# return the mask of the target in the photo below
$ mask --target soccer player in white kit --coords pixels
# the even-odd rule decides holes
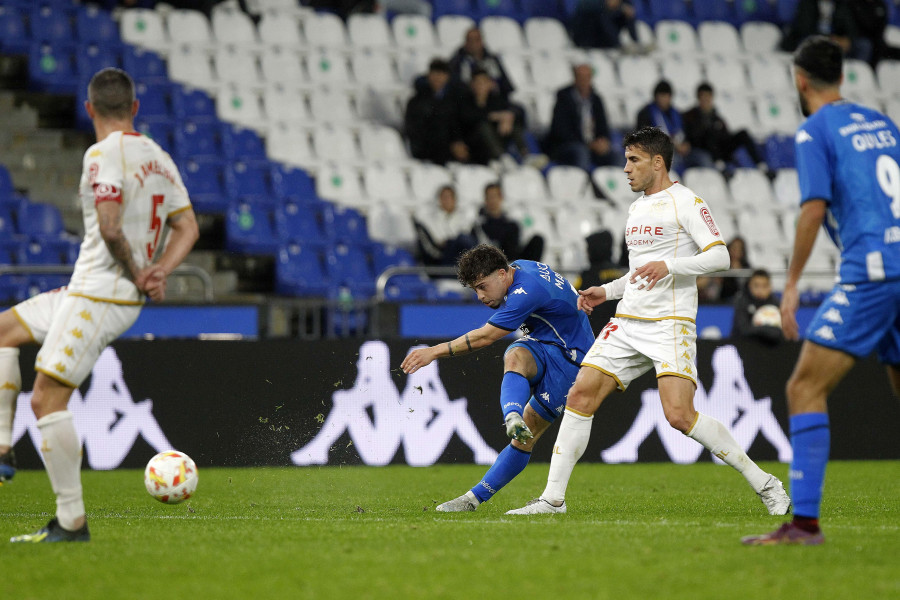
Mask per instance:
[[[664,413],[670,425],[702,444],[716,456],[743,474],[771,514],[786,515],[791,503],[779,479],[761,470],[747,455],[722,423],[693,409],[693,401],[696,384],[696,320],[698,300],[696,276],[729,269],[730,259],[720,232],[706,202],[688,188],[668,178],[674,149],[671,139],[657,127],[647,127],[628,134],[624,140],[626,164],[624,170],[633,192],[644,192],[630,207],[625,234],[629,255],[629,274],[609,283],[579,292],[579,308],[590,314],[596,306],[608,300],[620,299],[615,316],[601,331],[582,363],[575,382],[569,391],[565,411],[553,452],[547,486],[541,497],[507,514],[565,513],[565,493],[573,468],[588,444],[594,412],[613,390],[624,390],[633,380],[654,367]]]
[[[80,475],[82,445],[67,407],[72,393],[87,377],[103,349],[135,323],[146,296],[157,302],[165,298],[166,277],[184,260],[198,237],[198,226],[185,187],[171,158],[152,140],[134,131],[133,121],[138,109],[132,79],[122,70],[110,68],[96,73],[89,83],[86,109],[92,120],[98,141],[85,152],[79,192],[83,212],[85,235],[69,286],[37,295],[0,314],[0,454],[10,453],[12,421],[21,381],[18,360],[18,347],[29,342],[42,344],[34,365],[37,372],[31,402],[41,434],[41,454],[58,503],[55,518],[35,533],[12,537],[11,542],[89,541],[90,536],[86,521]],[[172,230],[165,248],[159,248],[166,225]]]

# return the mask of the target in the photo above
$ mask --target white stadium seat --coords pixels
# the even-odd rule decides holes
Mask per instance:
[[[219,81],[223,84],[238,84],[244,86],[253,86],[260,87],[261,80],[256,58],[254,54],[248,52],[243,48],[231,45],[226,45],[219,43],[214,58],[215,70]]]
[[[332,201],[342,206],[365,209],[369,205],[363,191],[359,174],[355,168],[345,165],[329,165],[318,170],[315,177],[317,194],[321,198]]]
[[[345,49],[348,42],[344,22],[335,14],[323,12],[317,12],[303,21],[304,36],[308,44],[313,46]]]
[[[394,41],[386,19],[382,16],[377,14],[352,13],[347,20],[347,31],[352,45],[356,47],[387,49],[394,47]]]
[[[203,13],[197,10],[187,9],[177,9],[171,11],[166,18],[166,25],[172,45],[179,45],[183,44],[208,48],[213,48],[214,41],[209,21]]]
[[[212,12],[211,24],[213,36],[218,42],[243,46],[256,46],[260,43],[257,34],[257,29],[250,17],[242,11],[236,8],[219,8],[224,5],[219,5]]]
[[[401,167],[394,165],[370,165],[364,169],[363,178],[368,196],[375,201],[384,201],[412,207],[418,204],[408,188],[405,175]]]
[[[876,73],[879,86],[884,94],[893,96],[895,98],[900,97],[900,61],[894,60],[880,60],[876,68]]]
[[[525,21],[524,32],[528,47],[533,51],[550,51],[557,52],[565,50],[571,47],[572,43],[562,23],[556,19],[544,17],[533,17]]]
[[[551,197],[558,203],[580,201],[586,198],[590,189],[587,173],[580,168],[572,166],[559,165],[551,168],[547,173],[547,183]]]
[[[800,192],[798,176],[796,170],[791,168],[779,169],[773,181],[773,188],[776,200],[779,206],[783,209],[795,209],[799,207],[800,199]]]
[[[395,90],[401,87],[400,80],[392,59],[387,53],[368,49],[355,51],[351,58],[351,65],[356,82],[361,85],[377,89],[386,89]]]
[[[490,16],[482,19],[479,26],[483,36],[484,44],[490,51],[501,54],[510,51],[521,51],[525,46],[524,37],[518,23],[509,17],[495,16]],[[461,38],[459,44],[465,41]]]
[[[749,64],[750,89],[757,94],[772,93],[778,94],[787,93],[794,93],[794,85],[788,68],[784,62],[773,56],[756,56]]]
[[[502,63],[505,71],[510,81],[516,90],[528,90],[535,87],[531,73],[531,68],[528,61],[524,55],[512,53],[505,56]]]
[[[408,163],[410,159],[407,153],[405,144],[398,131],[390,127],[379,125],[368,125],[361,128],[359,134],[362,155],[368,162],[384,165],[400,165]]]
[[[716,208],[722,207],[719,212],[723,209],[734,208],[727,183],[721,173],[714,168],[694,167],[686,169],[683,176],[685,185],[706,201],[711,203]]]
[[[309,93],[309,107],[313,118],[320,122],[327,123],[352,124],[358,121],[351,96],[347,93],[339,90],[314,89]]]
[[[498,175],[491,169],[485,166],[479,165],[461,165],[455,168],[454,178],[457,195],[460,204],[470,206],[481,206],[483,203],[485,186],[489,183],[493,183],[498,181]]]
[[[705,63],[706,79],[713,87],[716,94],[729,91],[738,94],[746,95],[748,84],[745,72],[744,65],[734,57],[725,57],[720,56],[713,57]]]
[[[793,136],[802,119],[799,108],[797,99],[795,95],[776,95],[768,94],[756,100],[757,114],[761,128],[761,134],[766,135],[779,134]]]
[[[437,197],[437,191],[444,186],[453,184],[453,177],[451,173],[447,168],[437,165],[421,162],[416,162],[410,165],[410,178],[411,190],[415,198],[421,201],[436,201]]]
[[[751,136],[759,134],[760,125],[752,105],[745,95],[737,91],[733,93],[725,92],[716,94],[715,103],[716,108],[731,132],[736,132],[745,128]]]
[[[635,21],[637,37],[637,45],[647,48],[652,48],[655,44],[655,34],[651,26],[640,20]],[[625,27],[620,31],[619,40],[623,48],[628,49],[634,46],[635,42]]]
[[[658,65],[654,59],[648,56],[624,56],[618,60],[619,79],[624,89],[629,92],[639,94],[643,98],[649,99],[652,95],[652,90],[660,78]]]
[[[436,31],[439,43],[445,48],[453,51],[463,45],[466,32],[477,25],[472,18],[462,15],[445,15],[438,18],[436,22]]]
[[[741,27],[741,39],[744,47],[748,53],[761,54],[768,54],[776,51],[781,40],[782,36],[781,30],[773,23],[758,21],[750,21],[745,23]]]
[[[266,137],[266,146],[267,154],[271,159],[283,162],[289,165],[306,168],[310,168],[316,165],[317,160],[310,144],[307,130],[304,128],[284,124],[271,128]]]
[[[875,75],[870,65],[863,61],[849,58],[844,60],[843,67],[844,80],[841,87],[841,94],[852,100],[864,103],[868,103],[872,102],[873,98],[880,96],[880,91],[877,83],[875,79]]]
[[[667,56],[661,62],[662,77],[670,82],[674,88],[676,100],[680,95],[683,103],[689,107],[696,104],[696,96],[695,92],[698,85],[705,80],[701,63],[695,58],[690,59],[678,56]]]
[[[159,53],[167,53],[170,43],[165,31],[163,19],[159,13],[151,9],[133,8],[122,12],[120,23],[120,36],[124,42],[153,50]]]
[[[603,166],[595,168],[591,175],[593,182],[601,191],[606,198],[610,200],[619,208],[627,208],[640,194],[631,191],[626,177],[621,167],[611,166]]]
[[[181,45],[172,47],[168,59],[168,72],[170,79],[188,86],[210,91],[218,89],[219,85],[212,67],[212,62],[206,50],[198,47]]]
[[[312,125],[313,121],[306,103],[305,96],[295,88],[275,83],[266,87],[263,97],[266,118],[272,128],[276,127],[278,123],[287,123],[307,125]]]
[[[259,37],[262,44],[270,46],[280,46],[299,50],[303,43],[299,21],[294,16],[278,13],[264,13],[257,27]]]
[[[776,204],[772,187],[768,178],[762,171],[752,168],[739,168],[734,173],[731,179],[728,183],[730,192],[736,206],[752,208],[757,210],[770,212],[776,208]]]
[[[302,57],[294,48],[290,47],[273,46],[266,49],[261,56],[260,61],[263,80],[269,83],[277,83],[285,86],[302,87],[308,87],[312,84],[307,78],[304,70]]]
[[[415,245],[417,238],[410,213],[404,208],[385,202],[377,202],[370,207],[366,220],[369,237],[374,241],[407,248],[411,248]]]
[[[310,80],[315,83],[339,89],[351,87],[352,83],[346,59],[341,52],[336,49],[324,48],[319,48],[306,56],[305,63]]]
[[[363,163],[354,133],[349,128],[340,126],[331,125],[317,127],[311,131],[311,140],[317,157],[323,162],[330,164],[347,164],[359,166]]]
[[[573,80],[572,67],[566,58],[560,54],[553,53],[534,56],[531,61],[531,70],[537,87],[555,92],[561,88],[572,84]]]
[[[267,122],[261,104],[260,96],[253,88],[237,85],[227,85],[220,90],[216,97],[216,109],[218,117],[222,120],[256,130],[263,131],[267,128]]]
[[[697,37],[695,30],[690,24],[684,21],[672,20],[660,20],[655,27],[655,36],[657,48],[665,55],[675,54],[688,55],[696,54],[698,50]]]
[[[399,14],[394,17],[392,24],[393,38],[398,48],[415,48],[430,49],[438,44],[435,30],[430,20],[422,15]]]
[[[704,21],[699,24],[697,31],[700,47],[705,55],[722,55],[736,57],[743,53],[744,49],[741,43],[738,31],[730,23],[722,21]]]
[[[501,184],[503,191],[506,205],[521,204],[531,205],[548,203],[549,195],[543,175],[537,168],[523,166],[504,173],[501,177]]]

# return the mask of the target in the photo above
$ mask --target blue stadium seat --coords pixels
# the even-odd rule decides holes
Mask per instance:
[[[44,239],[38,237],[34,237],[20,243],[17,249],[17,263],[23,265],[58,265],[65,264],[63,257],[63,250],[65,242],[60,240]]]
[[[16,197],[16,193],[11,176],[6,167],[0,164],[0,204],[5,204],[13,201]]]
[[[0,302],[7,304],[15,304],[24,301],[29,297],[28,292],[28,282],[27,278],[23,276],[4,275],[0,277]]]
[[[433,11],[432,16],[434,20],[445,15],[462,15],[471,17],[477,21],[481,16],[476,9],[472,0],[433,0]]]
[[[385,288],[385,296],[387,300],[400,302],[405,301],[412,301],[425,300],[433,290],[433,287],[427,279],[418,275],[397,275],[389,280]]]
[[[369,317],[365,301],[370,299],[372,295],[360,295],[352,289],[345,286],[329,288],[327,296],[329,303],[326,313],[326,331],[329,336],[339,336],[358,335],[364,332],[369,322]]]
[[[370,243],[365,217],[355,209],[343,207],[335,207],[331,215],[330,222],[331,227],[329,233],[332,238],[339,241],[357,244]]]
[[[415,258],[407,250],[393,246],[381,244],[374,244],[372,256],[374,269],[377,277],[388,268],[395,266],[412,266],[416,265]]]
[[[329,277],[334,285],[344,286],[349,288],[354,297],[360,297],[369,298],[373,296],[375,291],[375,274],[370,254],[364,246],[339,243],[334,246],[332,250],[326,253],[326,263]]]
[[[18,246],[18,242],[7,235],[2,235],[0,238],[0,265],[12,265],[17,262]],[[4,279],[7,276],[0,276],[0,280]]]
[[[272,167],[270,175],[274,194],[278,198],[295,198],[303,200],[313,200],[317,199],[314,179],[303,169],[275,163]]]
[[[779,24],[786,24],[790,23],[794,20],[799,2],[799,0],[777,0],[777,18]]]
[[[33,42],[73,42],[75,38],[75,32],[72,19],[72,13],[67,6],[55,5],[49,2],[35,2],[30,15],[30,22]]]
[[[320,246],[313,244],[309,244],[303,241],[291,241],[282,245],[278,249],[275,271],[276,283],[276,292],[283,295],[300,296],[326,296],[330,287],[326,272],[323,266]]]
[[[17,220],[18,230],[21,234],[44,239],[58,239],[64,232],[63,222],[59,209],[53,205],[44,203],[22,202],[17,212]]]
[[[152,51],[132,46],[126,45],[122,55],[122,62],[124,70],[129,73],[136,82],[153,83],[169,83],[166,63],[159,55]]]
[[[207,120],[196,121],[189,118],[178,122],[174,129],[174,156],[179,160],[213,158],[220,158],[222,153],[221,148],[221,143],[218,136],[218,128],[212,123]]]
[[[525,17],[547,17],[565,21],[567,17],[565,2],[562,0],[520,0],[521,10]]]
[[[668,0],[664,2],[648,2],[647,7],[652,13],[651,23],[654,23],[660,20],[680,20],[695,23],[689,4],[684,0]]]
[[[774,135],[766,139],[765,148],[766,161],[770,169],[775,170],[783,168],[796,168],[796,161],[794,149],[794,138],[790,136]]]
[[[55,42],[53,43],[32,43],[29,52],[29,75],[33,87],[52,93],[69,94],[76,94],[79,84],[79,80],[75,58],[75,46],[69,42]]]
[[[222,145],[226,158],[230,160],[251,161],[262,161],[267,160],[266,150],[263,140],[254,130],[239,127],[231,124],[223,123],[221,127],[221,133]]]
[[[699,23],[705,21],[723,21],[728,22],[737,27],[743,22],[742,15],[735,9],[735,4],[740,4],[744,0],[737,0],[737,2],[724,2],[721,0],[692,0],[694,22]]]
[[[67,285],[69,282],[70,277],[66,275],[33,275],[27,277],[26,281],[27,289],[27,297],[31,297],[40,293],[58,289]]]
[[[12,203],[0,203],[0,240],[7,240],[19,233],[14,218]]]
[[[326,237],[321,220],[321,211],[315,202],[301,202],[288,200],[275,210],[275,223],[279,238],[283,240],[292,239],[314,242],[319,241],[324,243]]]
[[[229,206],[226,216],[226,248],[232,252],[256,254],[274,254],[278,252],[279,241],[276,235],[271,212],[269,209],[242,202]]]
[[[195,90],[186,88],[180,85],[174,85],[172,95],[172,106],[175,117],[179,119],[191,118],[195,119],[202,118],[217,119],[215,102],[207,93],[201,90]]]
[[[104,46],[100,46],[95,43],[80,44],[76,52],[76,68],[79,75],[82,80],[89,80],[97,72],[104,68],[111,67],[122,68],[122,50],[120,45],[112,44]]]
[[[76,30],[78,38],[81,42],[86,42],[104,46],[120,44],[119,26],[113,19],[110,12],[91,5],[87,5],[76,12]]]
[[[735,3],[735,9],[741,22],[754,21],[763,21],[775,23],[780,23],[778,5],[775,0],[737,0]],[[789,20],[793,20],[793,12],[791,12],[791,16]]]
[[[228,208],[229,203],[224,190],[224,184],[221,161],[217,160],[196,160],[192,158],[178,162],[178,168],[187,189],[195,211],[202,214],[224,214]]]
[[[0,7],[0,51],[7,54],[27,54],[31,44],[31,38],[26,19],[25,11],[12,6],[4,5]]]
[[[135,88],[136,96],[139,101],[139,114],[145,117],[170,119],[172,114],[170,102],[170,97],[171,85],[167,83],[150,83],[143,81],[135,81]]]
[[[152,139],[166,151],[171,153],[173,146],[173,125],[168,117],[155,117],[145,116],[139,113],[134,122],[136,130]]]
[[[64,239],[59,242],[60,245],[61,259],[64,264],[74,265],[78,257],[80,250],[81,242],[74,239]]]
[[[525,17],[524,13],[519,5],[517,0],[475,0],[475,10],[480,18],[488,16],[502,16],[512,18],[518,21],[524,21]]]
[[[236,200],[251,199],[256,204],[274,205],[276,200],[269,181],[269,167],[267,163],[235,161],[226,164],[225,173],[226,190],[230,197]]]

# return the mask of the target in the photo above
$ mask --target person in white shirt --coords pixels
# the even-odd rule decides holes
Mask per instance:
[[[571,386],[552,457],[547,486],[540,498],[506,514],[565,513],[565,493],[573,468],[588,444],[593,417],[603,400],[615,390],[623,390],[635,379],[652,368],[656,371],[661,402],[669,424],[706,447],[710,452],[743,474],[771,514],[785,515],[792,504],[779,479],[759,468],[747,455],[722,423],[693,409],[693,398],[696,387],[696,354],[697,276],[728,269],[730,260],[725,244],[707,203],[688,188],[668,177],[675,147],[669,136],[656,127],[645,127],[627,135],[624,140],[626,164],[624,170],[632,191],[644,194],[630,205],[625,234],[629,254],[629,273],[607,284],[579,291],[578,307],[588,313],[607,300],[620,299],[614,317],[602,330],[582,362],[575,383]]]
[[[41,435],[41,452],[57,502],[56,517],[35,533],[12,537],[11,542],[61,542],[90,540],[80,479],[81,443],[67,404],[73,392],[87,377],[104,348],[135,323],[146,297],[158,302],[165,298],[167,276],[184,260],[198,238],[198,227],[185,187],[171,158],[152,140],[134,131],[133,121],[138,109],[132,79],[123,70],[108,68],[97,72],[89,83],[86,109],[94,124],[97,142],[85,152],[79,190],[85,233],[69,286],[37,295],[0,314],[0,454],[11,451],[11,427],[21,380],[18,361],[18,347],[28,343],[42,344],[36,359],[36,375],[31,403]],[[169,228],[168,244],[164,230]]]
[[[426,265],[455,265],[459,254],[476,245],[476,238],[471,234],[475,217],[472,211],[459,207],[455,190],[451,185],[443,185],[438,192],[438,211],[431,205],[422,208],[413,219],[417,234],[419,250]]]

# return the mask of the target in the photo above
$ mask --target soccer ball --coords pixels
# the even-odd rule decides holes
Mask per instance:
[[[755,326],[767,326],[781,328],[782,325],[780,309],[772,304],[766,304],[757,309],[752,318],[752,324]]]
[[[155,455],[148,463],[144,473],[144,483],[149,494],[161,502],[169,504],[177,504],[191,497],[197,488],[198,480],[197,469],[193,460],[184,453],[173,450],[169,450]]]

